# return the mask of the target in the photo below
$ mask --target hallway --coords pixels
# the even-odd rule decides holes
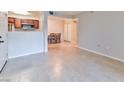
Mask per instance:
[[[27,82],[31,81],[34,82],[68,82],[91,82],[116,81],[124,81],[124,63],[120,62],[101,56],[91,53],[88,52],[84,50],[79,49],[72,45],[67,43],[63,43],[61,44],[56,44],[50,45],[48,53],[42,53],[26,56],[13,59],[9,59],[9,60],[3,71],[0,75],[0,81],[13,81],[18,82],[16,81],[24,82],[22,81]]]

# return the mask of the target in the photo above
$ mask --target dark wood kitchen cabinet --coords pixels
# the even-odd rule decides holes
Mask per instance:
[[[15,19],[15,28],[21,28],[22,26],[21,19]]]
[[[34,28],[39,29],[39,21],[37,20],[33,20]]]
[[[33,20],[28,20],[30,19],[27,20],[29,24],[33,25]]]
[[[8,23],[13,23],[14,25],[15,20],[16,19],[12,17],[8,17]]]
[[[14,27],[16,29],[21,29],[22,30],[24,26],[30,26],[30,27],[35,29],[39,29],[39,20],[31,19],[24,19],[11,17],[8,17],[8,23],[9,27],[10,25]]]
[[[29,19],[22,19],[22,24],[28,24],[33,25],[33,20]]]

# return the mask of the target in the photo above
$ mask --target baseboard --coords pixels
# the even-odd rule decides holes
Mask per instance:
[[[38,52],[34,52],[21,55],[8,57],[8,59],[11,59],[21,57],[30,55],[40,53],[44,52],[42,51],[36,51]]]
[[[91,52],[95,54],[103,56],[111,59],[119,61],[124,62],[124,59],[117,58],[112,56],[101,53],[96,51],[85,48],[84,48],[77,46],[75,47],[79,48],[83,50],[87,50],[85,51]]]

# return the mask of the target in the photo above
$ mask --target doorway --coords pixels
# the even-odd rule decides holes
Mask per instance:
[[[53,16],[49,16],[48,19],[48,51],[51,46],[55,48],[55,47],[63,45],[62,46],[65,44],[68,45],[77,45],[78,43],[78,26],[77,28],[78,24],[78,19],[66,18]],[[58,38],[56,38],[58,34],[59,35],[61,36]]]
[[[7,54],[8,56],[8,52],[7,49],[8,51],[7,46],[7,38],[8,26],[6,25],[8,25],[7,21],[8,23],[7,18],[7,14],[2,12],[0,12],[0,73],[2,71],[3,67],[4,67],[6,62],[7,62],[7,57],[8,59]]]
[[[78,44],[78,19],[70,19],[69,21],[69,19],[65,21],[64,26],[64,41],[70,42],[72,44],[76,44],[74,45]]]

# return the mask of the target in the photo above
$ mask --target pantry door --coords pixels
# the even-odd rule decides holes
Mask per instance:
[[[65,24],[64,25],[64,40],[67,41],[71,42],[71,37],[72,33],[70,32],[72,32],[72,28],[71,24],[67,23]]]
[[[6,62],[8,57],[7,56],[8,52],[7,49],[8,51],[7,46],[7,39],[8,25],[7,14],[2,12],[0,12],[0,72],[4,66]]]
[[[68,27],[67,35],[68,41],[71,42],[72,34],[72,25],[70,24],[68,24],[68,25],[67,29]]]
[[[64,24],[64,40],[67,41],[68,41],[68,24]]]

